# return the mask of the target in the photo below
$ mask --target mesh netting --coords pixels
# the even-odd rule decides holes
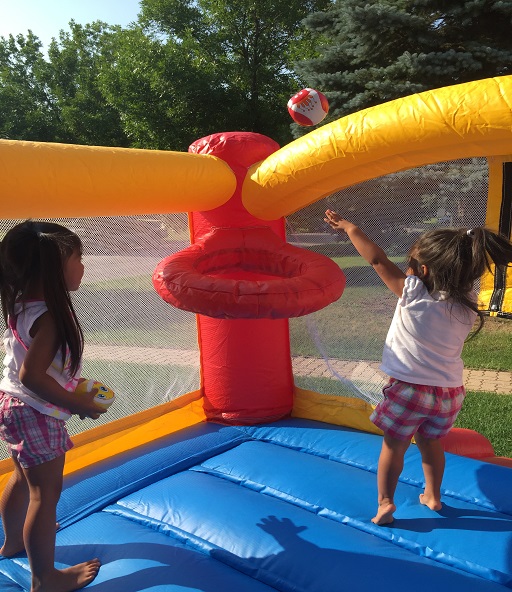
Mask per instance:
[[[341,299],[315,314],[290,320],[291,346],[296,386],[327,394],[359,396],[374,404],[381,399],[385,376],[378,369],[384,342],[396,305],[396,298],[384,285],[372,268],[364,261],[344,235],[331,230],[323,221],[325,209],[332,209],[361,227],[404,270],[409,249],[418,236],[428,229],[444,226],[479,226],[485,223],[488,183],[488,168],[486,159],[465,159],[426,166],[382,177],[356,185],[332,195],[288,217],[288,240],[296,245],[320,252],[336,260],[345,273],[348,282]]]
[[[175,309],[163,301],[154,290],[151,278],[156,264],[164,257],[189,245],[187,217],[184,213],[154,217],[119,217],[52,219],[76,232],[83,240],[85,272],[81,288],[71,296],[85,336],[85,345],[82,376],[99,380],[110,386],[116,393],[116,403],[96,421],[88,419],[82,421],[74,415],[67,423],[70,434],[75,434],[173,399],[200,387],[199,360],[195,315]],[[11,227],[20,220],[0,220],[0,238]],[[0,457],[5,458],[6,454],[4,443],[0,442]],[[0,360],[4,357],[3,347],[0,351]]]
[[[375,273],[340,234],[332,232],[323,221],[325,209],[331,208],[358,224],[400,264],[404,263],[410,244],[426,229],[442,225],[473,226],[484,224],[488,178],[486,159],[471,159],[433,165],[376,179],[339,192],[288,217],[288,240],[295,245],[321,252],[335,259],[346,272],[347,286],[341,300],[316,313],[290,321],[293,369],[297,386],[329,394],[360,396],[372,402],[380,398],[383,379],[378,367],[384,341],[397,299],[384,287]],[[180,250],[190,243],[185,213],[161,216],[78,218],[53,220],[75,231],[83,239],[85,271],[83,283],[73,299],[85,336],[83,376],[103,381],[116,392],[116,403],[96,422],[73,417],[68,423],[69,433],[74,434],[170,400],[200,387],[199,359],[195,315],[174,308],[162,301],[153,288],[151,279],[154,268],[163,257]],[[0,237],[15,224],[19,220],[0,220]],[[5,446],[0,442],[0,458],[6,458]]]

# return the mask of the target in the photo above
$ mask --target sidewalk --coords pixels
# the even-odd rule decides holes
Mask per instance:
[[[182,366],[199,366],[199,355],[197,351],[159,348],[135,347],[123,347],[105,346],[86,344],[84,355],[85,359],[90,359],[162,365],[171,363]],[[492,370],[484,370],[464,369],[464,383],[468,391],[484,391],[507,395],[512,394],[512,372],[500,372]],[[362,375],[367,379],[373,375],[375,382],[380,382],[384,376],[378,369],[379,362],[329,360],[330,365],[341,375],[352,379]],[[317,376],[330,378],[332,374],[323,358],[292,357],[292,362],[294,374],[302,376]]]
[[[490,370],[482,370],[466,369],[464,372],[464,382],[467,390],[493,392],[498,394],[511,395],[512,393],[512,372],[501,372]]]

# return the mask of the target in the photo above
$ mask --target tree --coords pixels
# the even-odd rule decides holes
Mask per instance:
[[[172,40],[165,42],[153,35],[145,33],[141,27],[137,26],[117,33],[110,38],[108,54],[112,58],[104,60],[101,67],[100,82],[102,93],[119,114],[125,131],[132,147],[179,150],[186,150],[192,141],[213,131],[221,130],[226,117],[222,112],[226,99],[225,89],[220,85],[218,79],[186,49]]]
[[[339,0],[329,10],[312,14],[304,21],[320,45],[320,57],[297,63],[297,72],[311,85],[326,93],[330,102],[330,120],[400,97],[427,90],[464,82],[512,73],[512,38],[510,34],[512,19],[512,3],[499,0],[381,0]]]
[[[42,44],[30,30],[26,36],[20,34],[15,37],[11,35],[7,38],[0,38],[0,137],[8,139],[15,139],[51,141],[55,138],[56,130],[59,126],[57,110],[47,84],[48,66],[41,50]]]
[[[99,21],[85,26],[69,21],[70,32],[60,32],[59,41],[52,40],[48,52],[49,62],[46,69],[48,85],[59,111],[60,125],[59,141],[70,143],[92,145],[127,146],[129,142],[119,114],[116,109],[103,93],[101,85],[101,70],[105,63],[111,64],[112,57],[109,53],[110,37],[120,32],[120,27],[111,27]]]
[[[244,130],[262,133],[282,142],[290,139],[290,122],[286,107],[287,99],[300,89],[301,81],[292,70],[292,64],[299,58],[313,55],[311,35],[300,23],[310,12],[321,10],[330,5],[330,0],[291,0],[287,2],[271,0],[141,0],[140,23],[154,40],[171,47],[174,54],[180,50],[188,56],[191,70],[202,74],[209,83],[216,105],[210,99],[210,112],[215,111],[216,131]],[[194,114],[196,100],[200,105],[203,98],[196,95],[187,108]],[[212,125],[204,127],[204,133],[211,133]]]

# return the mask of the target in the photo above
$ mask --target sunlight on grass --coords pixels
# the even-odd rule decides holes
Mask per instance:
[[[491,317],[485,319],[485,323],[483,329],[475,337],[471,339],[465,344],[462,356],[464,363],[467,368],[485,369],[512,372],[512,321],[510,320]]]
[[[512,457],[512,396],[502,395],[486,392],[468,392],[464,404],[456,422],[455,426],[474,430],[485,436],[492,444],[497,456]]]

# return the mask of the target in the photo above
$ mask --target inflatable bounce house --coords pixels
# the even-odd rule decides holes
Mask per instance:
[[[463,162],[450,178],[468,188],[485,168],[485,191],[481,222],[510,236],[512,216],[512,77],[501,77],[420,93],[359,112],[318,128],[281,149],[272,139],[253,133],[217,133],[194,142],[187,153],[0,140],[0,189],[3,232],[24,217],[54,219],[74,229],[84,239],[86,274],[76,302],[86,336],[84,375],[104,381],[116,391],[116,402],[98,422],[69,420],[75,446],[67,455],[64,490],[58,507],[57,566],[68,566],[98,556],[102,564],[98,577],[86,588],[96,592],[329,592],[406,591],[498,592],[512,588],[512,461],[495,457],[492,448],[464,445],[464,430],[454,430],[446,442],[447,457],[442,510],[434,513],[417,502],[423,486],[420,456],[413,444],[408,451],[396,495],[398,509],[393,524],[378,527],[370,521],[376,506],[376,471],[382,436],[368,419],[377,396],[357,380],[357,368],[375,372],[379,352],[365,358],[357,353],[350,322],[360,319],[359,342],[388,327],[369,316],[371,309],[379,314],[384,296],[365,275],[361,287],[352,287],[360,268],[342,270],[335,259],[308,245],[331,241],[341,254],[346,247],[326,229],[301,231],[300,211],[312,212],[322,199],[342,212],[349,192],[367,183],[397,195],[403,175],[424,166],[422,178],[434,179],[440,163]],[[511,277],[495,275],[482,278],[479,295],[490,316],[512,316]],[[19,592],[30,589],[28,561],[23,555],[0,559],[0,591]],[[338,358],[328,352],[315,356],[297,340],[305,319],[316,318],[317,334],[339,344]],[[461,204],[438,211],[437,222],[462,215]],[[12,467],[4,452],[0,467],[0,489],[4,487]],[[422,189],[412,212],[431,202],[431,193]],[[342,363],[353,364],[350,380],[342,375]],[[402,231],[413,235],[417,228],[403,222]],[[396,225],[385,236],[391,241],[399,232]],[[378,205],[365,219],[378,218]],[[408,176],[405,200],[414,184]],[[340,376],[319,371],[323,364]],[[370,292],[375,293],[375,305],[367,305]],[[362,199],[373,199],[367,185]]]

